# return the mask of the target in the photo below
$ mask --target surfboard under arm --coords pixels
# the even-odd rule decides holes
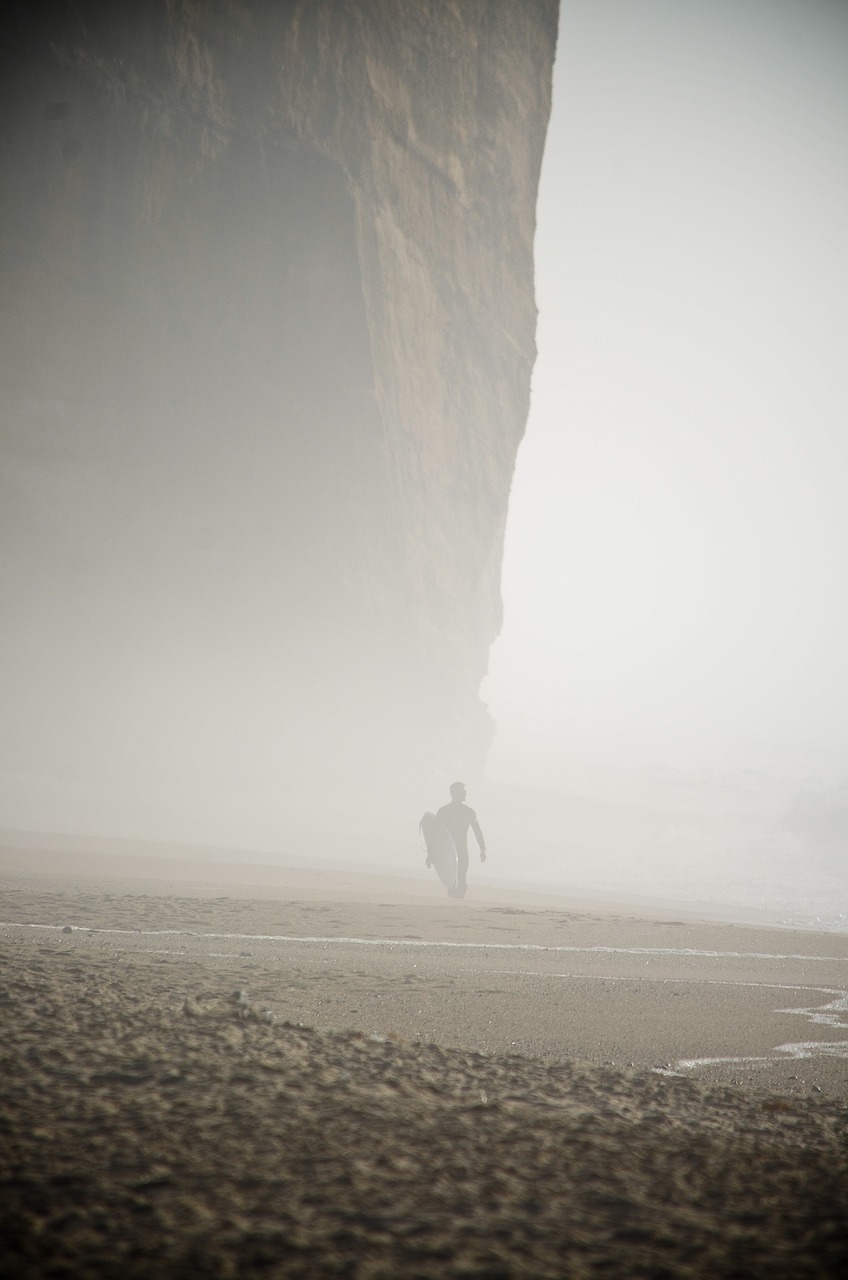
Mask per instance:
[[[450,832],[439,822],[434,814],[428,812],[423,815],[419,827],[425,843],[429,862],[434,867],[440,880],[450,892],[456,887],[457,871],[456,849]]]

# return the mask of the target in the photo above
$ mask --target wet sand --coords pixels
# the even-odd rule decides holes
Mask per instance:
[[[848,1259],[848,937],[717,923],[481,889],[460,904],[440,897],[435,882],[169,860],[0,852],[0,953],[3,961],[2,1274],[316,1276],[814,1276],[842,1274]]]

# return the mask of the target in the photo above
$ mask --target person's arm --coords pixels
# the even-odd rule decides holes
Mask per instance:
[[[480,849],[480,858],[481,862],[486,862],[486,851],[484,838],[478,821],[476,817],[476,814],[472,813],[471,826]]]

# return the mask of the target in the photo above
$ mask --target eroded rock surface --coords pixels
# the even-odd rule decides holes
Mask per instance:
[[[490,731],[477,693],[498,624],[502,540],[515,453],[526,419],[535,341],[532,252],[536,190],[548,113],[557,10],[556,0],[278,0],[163,0],[124,6],[85,1],[25,8],[6,47],[2,92],[2,270],[4,590],[17,603],[5,642],[8,765],[76,777],[262,784],[294,771],[348,773],[474,766]]]

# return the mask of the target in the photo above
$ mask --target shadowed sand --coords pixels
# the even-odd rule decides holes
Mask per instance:
[[[2,1274],[317,1276],[841,1275],[848,1260],[848,937],[713,923],[480,889],[460,904],[440,897],[435,882],[169,860],[7,850],[0,855],[4,1016]]]

